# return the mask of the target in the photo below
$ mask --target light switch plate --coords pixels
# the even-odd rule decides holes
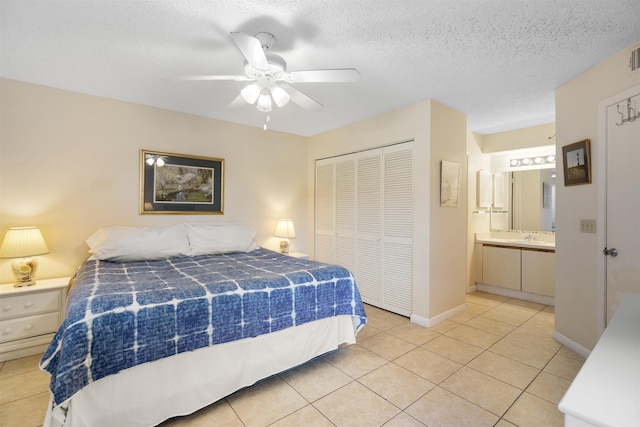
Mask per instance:
[[[581,219],[580,222],[580,232],[583,233],[596,233],[596,220],[594,219]]]

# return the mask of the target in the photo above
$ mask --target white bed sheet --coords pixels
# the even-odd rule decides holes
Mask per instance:
[[[57,407],[52,407],[51,400],[43,427],[111,427],[115,426],[144,427],[156,425],[169,418],[189,414],[262,379],[296,366],[324,353],[337,349],[342,343],[355,344],[355,333],[352,316],[338,316],[312,322],[258,337],[213,346],[136,366],[114,375],[93,382]]]

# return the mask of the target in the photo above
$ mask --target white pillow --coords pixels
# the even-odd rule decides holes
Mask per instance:
[[[187,236],[188,236],[192,256],[207,254],[212,254],[238,252],[248,252],[259,248],[253,241],[256,231],[253,227],[245,224],[185,224]]]
[[[135,227],[115,226],[100,229],[86,240],[94,259],[125,262],[132,261],[157,260],[190,255],[189,241],[183,223],[171,226],[159,227]]]

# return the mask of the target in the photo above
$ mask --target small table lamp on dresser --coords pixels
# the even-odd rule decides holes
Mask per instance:
[[[16,280],[14,286],[18,287],[34,285],[35,274],[37,267],[37,260],[32,257],[49,253],[48,248],[39,229],[33,225],[29,227],[13,227],[8,229],[6,233],[0,249],[0,258],[16,258],[12,263],[12,270]]]

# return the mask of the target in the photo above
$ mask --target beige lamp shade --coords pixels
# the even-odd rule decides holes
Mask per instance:
[[[31,226],[29,227],[13,227],[8,229],[6,233],[0,249],[0,258],[19,258],[43,255],[50,252],[38,227]]]
[[[30,257],[47,254],[49,252],[48,248],[40,231],[36,226],[29,227],[17,227],[9,228],[6,233],[0,249],[0,258],[16,258],[12,263],[12,270],[16,279],[14,286],[18,287],[34,285],[35,283],[34,279],[38,264],[36,259]]]
[[[275,237],[279,237],[283,239],[280,244],[280,249],[282,253],[289,253],[289,238],[293,238],[297,236],[296,235],[294,225],[292,219],[280,219],[277,224],[274,234]]]

